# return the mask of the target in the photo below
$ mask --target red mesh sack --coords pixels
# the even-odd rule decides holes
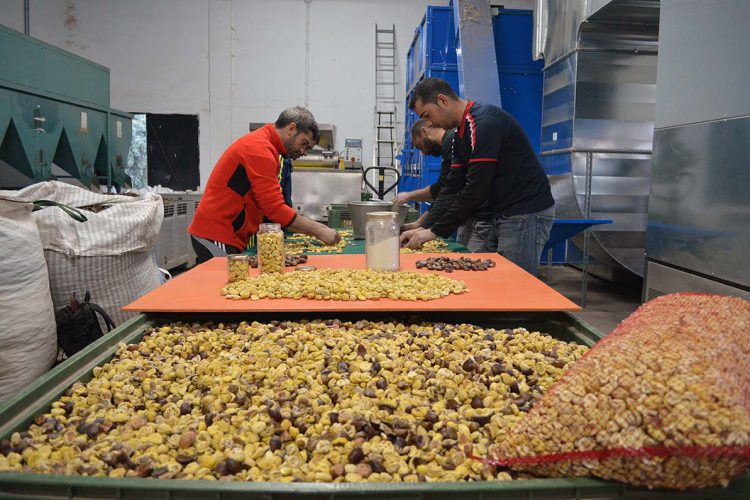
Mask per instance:
[[[494,451],[494,464],[540,476],[590,476],[621,481],[640,487],[682,489],[726,483],[750,464],[750,302],[738,298],[697,294],[678,294],[660,297],[642,306],[567,371],[534,406]]]

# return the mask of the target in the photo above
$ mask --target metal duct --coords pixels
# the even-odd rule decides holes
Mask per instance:
[[[459,93],[464,96],[469,96],[477,101],[501,107],[501,102],[499,76],[496,71],[487,71],[488,68],[497,68],[497,65],[490,0],[454,0],[453,5],[457,36],[456,44],[459,84]]]
[[[556,201],[558,218],[604,218],[614,220],[613,224],[591,232],[592,272],[611,279],[621,271],[643,276],[647,204],[650,184],[658,38],[659,0],[574,0],[563,2],[548,0],[539,15],[545,26],[537,25],[535,37],[544,34],[543,54],[546,60],[542,120],[542,162],[549,176]],[[583,236],[573,240],[582,248]]]

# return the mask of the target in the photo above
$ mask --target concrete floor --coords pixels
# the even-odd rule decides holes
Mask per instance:
[[[641,288],[630,286],[618,286],[609,282],[590,276],[588,281],[587,294],[587,307],[579,313],[575,313],[580,319],[590,324],[604,334],[610,333],[617,325],[641,304]],[[574,302],[580,305],[581,297],[581,271],[569,266],[553,266],[550,274],[551,278],[548,284],[553,288]],[[546,268],[542,265],[539,276],[542,281],[546,281]]]

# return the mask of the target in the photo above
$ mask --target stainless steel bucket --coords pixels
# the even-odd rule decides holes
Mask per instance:
[[[376,201],[350,201],[348,204],[352,222],[353,234],[355,239],[364,239],[365,235],[365,227],[367,219],[366,213],[388,211],[398,213],[398,221],[399,225],[403,224],[406,218],[409,209],[408,205],[395,205],[390,202]]]

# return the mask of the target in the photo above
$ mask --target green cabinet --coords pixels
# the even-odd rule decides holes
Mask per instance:
[[[36,182],[57,179],[72,181],[87,188],[98,189],[98,185],[111,185],[115,178],[119,188],[129,184],[124,169],[130,144],[132,115],[110,109],[110,77],[108,68],[0,25],[0,161],[0,189],[21,187]]]

